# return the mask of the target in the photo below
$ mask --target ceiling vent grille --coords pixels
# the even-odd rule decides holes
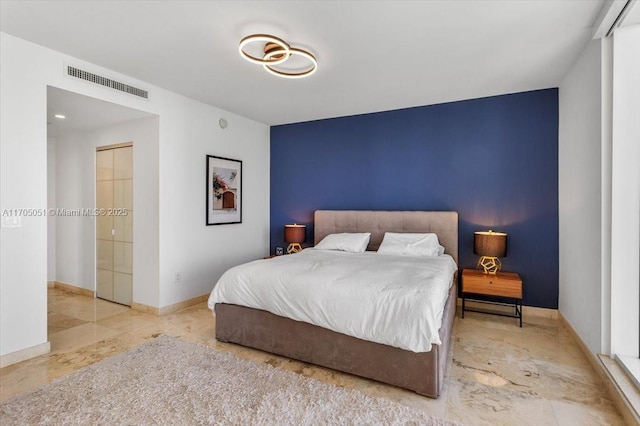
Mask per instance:
[[[71,66],[67,66],[67,75],[81,79],[93,83],[108,87],[120,91],[146,99],[148,99],[148,91],[131,86],[108,78],[85,71]]]

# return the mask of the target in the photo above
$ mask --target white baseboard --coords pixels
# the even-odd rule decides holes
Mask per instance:
[[[31,347],[7,354],[0,356],[0,368],[4,368],[4,367],[24,361],[42,355],[46,354],[50,352],[50,342],[47,342]]]
[[[617,407],[628,425],[640,425],[640,391],[634,382],[622,367],[618,363],[617,361],[608,356],[600,353],[598,356],[603,374],[605,384]]]
[[[640,416],[637,409],[640,405],[640,397],[637,389],[620,366],[608,356],[601,354],[594,354],[588,347],[577,332],[561,313],[558,318],[572,336],[604,384],[615,405],[627,424],[634,425],[640,424]]]
[[[95,292],[91,290],[73,285],[57,281],[54,281],[54,287],[74,294],[77,294],[89,297],[95,297]]]
[[[203,295],[190,299],[170,305],[159,308],[150,306],[135,302],[132,302],[131,308],[137,311],[148,313],[153,315],[162,316],[167,315],[192,306],[208,301],[209,293]]]

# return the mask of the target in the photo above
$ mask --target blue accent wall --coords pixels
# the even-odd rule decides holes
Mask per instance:
[[[284,246],[282,225],[295,222],[307,225],[307,246],[313,243],[313,212],[318,209],[427,210],[454,210],[459,212],[459,268],[474,267],[478,259],[473,253],[473,231],[492,229],[508,233],[508,254],[503,260],[503,270],[519,272],[524,282],[524,304],[557,309],[558,300],[558,90],[554,88],[535,91],[377,113],[271,127],[271,251],[276,246]]]

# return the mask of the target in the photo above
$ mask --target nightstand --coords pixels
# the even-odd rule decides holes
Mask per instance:
[[[462,274],[462,318],[464,318],[465,311],[469,311],[519,318],[521,328],[522,326],[522,298],[523,284],[521,278],[517,273],[507,272],[499,272],[496,274],[485,274],[481,271],[472,269],[463,269]],[[467,309],[465,303],[468,295],[481,295],[497,297],[512,300],[513,304],[507,304],[514,307],[514,314],[501,313],[478,310]],[[505,305],[504,303],[481,301],[477,301],[483,303]]]

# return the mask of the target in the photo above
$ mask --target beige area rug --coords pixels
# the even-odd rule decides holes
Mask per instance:
[[[202,424],[259,424],[264,425],[391,424],[449,425],[453,423],[434,418],[424,413],[386,400],[369,397],[360,392],[337,387],[265,364],[252,361],[202,345],[187,343],[172,337],[162,336],[136,348],[92,365],[34,390],[8,400],[0,405],[0,422],[3,426],[35,424],[134,424],[138,425],[161,424],[181,425]]]

